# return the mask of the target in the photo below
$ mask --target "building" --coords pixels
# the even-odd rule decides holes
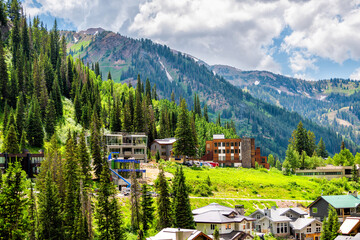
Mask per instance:
[[[298,169],[294,173],[299,176],[318,177],[320,178],[323,177],[329,180],[333,179],[334,178],[341,178],[343,177],[352,178],[352,166],[338,166],[328,165],[324,167],[318,167],[315,169],[306,169],[302,170]],[[357,172],[359,176],[359,169],[357,169]]]
[[[244,209],[242,205],[235,206],[235,209],[228,207],[223,206],[216,203],[212,203],[204,207],[196,209],[192,211],[197,230],[202,230],[209,234],[213,234],[216,226],[219,230],[220,238],[225,240],[229,239],[233,239],[235,240],[239,239],[244,240],[251,240],[253,237],[250,235],[253,229],[252,226],[252,222],[256,220],[252,218],[244,216]]]
[[[261,166],[265,168],[269,169],[269,165],[267,162],[267,157],[261,156],[260,152],[260,148],[255,148],[255,138],[229,139],[225,139],[225,136],[222,134],[213,135],[213,140],[206,141],[206,154],[200,159],[206,161],[213,161],[219,163],[220,166],[230,166],[235,167],[254,168],[256,162]]]
[[[353,236],[357,235],[360,231],[360,217],[347,217],[340,227],[339,232],[340,234],[349,236]]]
[[[277,237],[281,237],[285,238],[291,236],[291,235],[300,240],[316,240],[320,239],[322,223],[320,221],[313,218],[304,218],[308,214],[299,208],[279,208],[273,207],[270,209],[260,209],[249,215],[255,219],[254,226],[257,232],[266,233],[271,233]]]
[[[44,158],[44,154],[45,153],[41,152],[37,154],[33,154],[26,152],[25,153],[17,154],[12,154],[4,153],[0,154],[0,171],[3,171],[8,168],[9,162],[11,161],[15,161],[16,159],[21,162],[22,168],[27,174],[28,178],[33,178],[39,173],[41,162],[42,162]]]
[[[360,200],[357,195],[355,190],[352,194],[350,191],[348,195],[319,196],[315,201],[311,203],[308,207],[310,211],[310,216],[311,216],[321,221],[328,216],[328,210],[330,205],[336,209],[338,216],[340,222],[343,222],[347,217],[360,215]]]
[[[159,150],[160,156],[161,158],[165,160],[169,160],[172,155],[173,144],[177,141],[176,140],[175,138],[167,138],[163,139],[156,139],[151,143],[150,148],[151,151],[154,156]]]
[[[142,163],[147,161],[147,143],[148,137],[143,133],[135,133],[120,132],[116,133],[112,133],[104,134],[104,142],[106,145],[108,153],[116,153],[118,158],[123,159],[134,159]],[[87,136],[87,144],[90,144],[90,136]]]
[[[163,229],[159,232],[159,233],[152,237],[147,238],[147,240],[210,240],[214,239],[212,238],[200,231],[192,229],[188,229],[167,228]]]

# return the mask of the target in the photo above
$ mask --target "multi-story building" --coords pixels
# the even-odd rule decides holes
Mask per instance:
[[[143,133],[132,133],[120,132],[118,133],[114,133],[104,134],[105,143],[107,147],[107,151],[110,153],[116,153],[116,157],[120,159],[133,159],[142,162],[147,162],[147,143],[148,137]]]
[[[352,171],[353,167],[351,166],[340,166],[326,165],[328,166],[320,167],[316,167],[316,169],[297,169],[295,172],[296,175],[301,176],[315,177],[324,178],[330,180],[334,178],[341,178],[343,177],[352,178]],[[359,176],[359,169],[357,169],[357,173]]]
[[[4,153],[0,154],[0,171],[3,171],[8,168],[9,162],[12,161],[16,160],[21,162],[22,168],[27,174],[29,178],[31,178],[35,177],[35,175],[39,173],[40,165],[44,158],[44,153],[42,152],[35,154],[24,152],[25,153],[16,154],[12,154]]]
[[[175,138],[166,138],[164,139],[155,139],[151,144],[150,148],[153,155],[156,154],[157,151],[159,151],[160,155],[161,158],[165,160],[169,160],[172,155],[173,144],[177,141],[176,140]]]
[[[255,161],[261,166],[268,169],[269,165],[267,162],[267,157],[261,156],[260,152],[260,148],[255,148],[255,139],[253,138],[225,139],[225,136],[222,134],[213,135],[213,140],[206,141],[206,154],[200,159],[206,161],[213,161],[219,163],[219,166],[228,166],[250,168],[255,168]]]

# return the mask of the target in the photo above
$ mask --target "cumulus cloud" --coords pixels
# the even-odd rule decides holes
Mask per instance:
[[[360,68],[357,68],[349,77],[350,79],[355,80],[360,80]]]
[[[140,38],[145,37],[200,58],[211,64],[219,63],[232,65],[238,68],[248,70],[252,69],[267,70],[281,73],[281,65],[274,56],[274,52],[284,52],[288,58],[287,63],[294,74],[304,74],[311,70],[317,70],[318,58],[329,59],[340,64],[349,59],[356,61],[360,59],[360,7],[359,0],[274,0],[270,1],[262,0],[134,0],[65,0],[61,1],[47,0],[24,0],[24,4],[27,14],[34,15],[43,13],[69,20],[80,30],[92,27],[100,27],[133,37]],[[280,36],[284,29],[290,29],[286,36]],[[280,38],[280,43],[273,41]]]

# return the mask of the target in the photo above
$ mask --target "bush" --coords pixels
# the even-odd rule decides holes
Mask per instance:
[[[198,196],[205,197],[211,196],[212,194],[211,188],[206,184],[205,183],[201,183],[196,186],[194,190],[194,194]]]

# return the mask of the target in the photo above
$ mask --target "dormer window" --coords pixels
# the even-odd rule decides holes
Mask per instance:
[[[259,215],[258,213],[256,216],[256,219],[260,219],[261,217],[260,213]]]

